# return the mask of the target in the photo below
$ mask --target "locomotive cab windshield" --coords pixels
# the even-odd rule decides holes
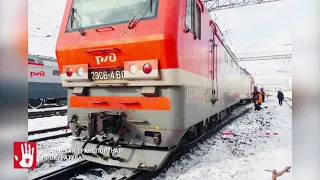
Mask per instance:
[[[100,28],[106,26],[110,26],[120,24],[128,23],[135,18],[139,18],[143,20],[155,18],[157,15],[157,9],[159,0],[116,0],[118,1],[110,0],[74,0],[70,12],[70,16],[67,27],[66,32],[70,32],[77,31],[82,28],[85,30],[86,29]],[[140,17],[135,16],[140,15]]]

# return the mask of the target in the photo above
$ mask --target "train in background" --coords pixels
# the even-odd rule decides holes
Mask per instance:
[[[63,106],[67,106],[67,90],[62,86],[57,61],[55,58],[44,56],[28,54],[28,107],[33,109],[43,107],[47,105]]]
[[[65,9],[56,46],[56,53],[63,87],[68,88],[68,123],[73,134],[76,138],[72,140],[71,147],[77,149],[81,148],[90,150],[81,152],[83,159],[106,165],[141,169],[151,171],[159,169],[174,150],[183,144],[196,140],[204,134],[217,128],[226,116],[241,102],[248,103],[252,101],[252,96],[254,81],[250,73],[239,66],[232,51],[228,47],[220,30],[200,0],[132,0],[112,1],[98,0],[94,1],[78,0],[67,0]],[[116,153],[118,147],[122,149],[121,153]]]

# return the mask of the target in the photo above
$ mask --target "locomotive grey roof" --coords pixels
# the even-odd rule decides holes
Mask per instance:
[[[247,70],[241,67],[239,68],[246,74],[250,76],[252,76]]]
[[[43,63],[40,61],[44,61],[57,62],[57,60],[55,58],[47,56],[37,55],[28,54],[28,58],[36,59],[35,60],[39,63]]]

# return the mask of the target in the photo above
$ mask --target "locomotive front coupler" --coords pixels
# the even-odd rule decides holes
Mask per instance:
[[[119,131],[122,126],[123,128],[123,124],[126,118],[126,114],[123,112],[113,112],[106,111],[102,112],[94,113],[89,113],[88,116],[88,132],[89,136],[94,136],[98,134],[101,135],[110,133],[113,134],[117,134]]]
[[[104,111],[106,112],[93,113],[89,113],[88,116],[88,135],[91,137],[98,135],[96,134],[102,135],[110,133],[113,134],[117,134],[120,136],[119,137],[114,143],[113,138],[109,140],[103,140],[98,144],[96,148],[99,148],[99,146],[111,140],[113,145],[109,154],[109,157],[114,160],[118,160],[121,161],[122,159],[117,157],[113,157],[113,153],[111,151],[119,145],[119,142],[124,141],[123,137],[125,132],[129,132],[130,130],[131,129],[127,129],[124,125],[124,122],[126,118],[126,114],[123,112],[114,112]],[[97,155],[106,160],[106,157],[103,157],[101,154],[97,153]]]

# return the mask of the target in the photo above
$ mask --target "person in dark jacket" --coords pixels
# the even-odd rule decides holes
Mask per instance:
[[[282,102],[284,98],[284,94],[280,91],[278,91],[278,93],[277,97],[279,101],[279,105],[282,106]]]
[[[265,93],[263,89],[264,88],[261,88],[261,92],[260,92],[262,96],[262,102],[265,102]]]
[[[252,93],[253,97],[254,107],[255,105],[255,110],[259,110],[259,108],[257,102],[257,101],[259,97],[258,95],[260,94],[259,91],[258,91],[256,86],[254,86],[254,92]]]

